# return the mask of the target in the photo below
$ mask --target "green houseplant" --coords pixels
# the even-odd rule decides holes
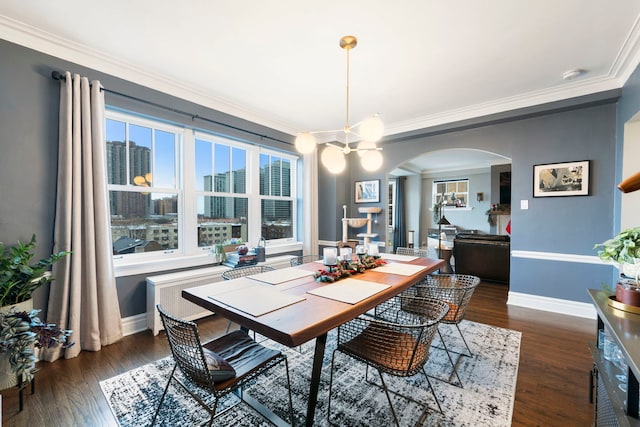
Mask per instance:
[[[617,263],[620,267],[621,276],[616,286],[616,300],[629,305],[640,306],[640,227],[627,229],[622,231],[612,238],[595,245],[593,249],[598,249],[597,255],[604,261]]]
[[[33,310],[31,301],[34,290],[54,280],[49,271],[51,265],[69,253],[60,251],[36,263],[32,261],[36,244],[36,238],[34,234],[28,243],[17,242],[14,246],[6,246],[0,242],[0,354],[0,389],[15,385],[18,377],[27,382],[33,378],[36,360],[34,348],[49,347],[60,344],[67,346],[74,344],[67,342],[72,331],[59,329],[55,324],[43,324],[37,316],[40,310]]]
[[[33,251],[36,244],[36,238],[34,234],[28,243],[17,242],[15,246],[6,247],[0,241],[0,307],[16,304],[20,303],[32,298],[33,292],[40,287],[51,282],[53,279],[48,271],[52,264],[68,254],[68,252],[60,252],[52,254],[47,258],[40,261],[32,265]]]

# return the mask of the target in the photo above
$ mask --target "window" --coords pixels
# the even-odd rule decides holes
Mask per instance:
[[[260,153],[260,189],[261,211],[261,234],[266,240],[289,239],[293,238],[294,234],[293,221],[295,204],[292,195],[291,160],[275,154],[265,153]]]
[[[141,120],[126,120],[118,118],[107,118],[106,123],[107,166],[111,220],[111,230],[114,255],[120,255],[156,251],[171,252],[181,247],[179,220],[181,213],[178,208],[181,195],[177,173],[178,169],[177,159],[181,144],[181,130],[177,128],[162,126]]]
[[[463,208],[468,206],[469,179],[463,179],[459,180],[433,181],[433,206],[443,203],[445,208]]]
[[[234,244],[248,241],[248,231],[247,227],[248,215],[247,172],[247,150],[243,147],[230,145],[230,141],[198,134],[195,140],[195,185],[197,201],[197,242],[199,247],[209,247],[219,244]]]
[[[199,131],[119,112],[107,110],[106,139],[109,199],[111,212],[111,227],[114,257],[136,263],[137,260],[198,255],[219,244],[257,243],[260,237],[270,240],[292,239],[296,236],[295,183],[297,157]]]

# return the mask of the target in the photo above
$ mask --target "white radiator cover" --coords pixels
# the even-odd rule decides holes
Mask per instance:
[[[146,277],[147,291],[147,327],[156,335],[163,329],[161,320],[156,308],[156,304],[161,304],[168,312],[177,317],[189,320],[194,320],[211,315],[213,313],[182,298],[181,293],[183,289],[222,281],[222,272],[229,270],[228,266],[213,266],[215,267],[201,268],[154,276]],[[290,267],[290,259],[295,256],[285,255],[267,259],[263,264],[278,268]]]

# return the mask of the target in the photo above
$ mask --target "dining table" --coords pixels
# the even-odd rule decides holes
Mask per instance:
[[[323,264],[322,260],[261,274],[184,289],[181,295],[187,300],[228,319],[246,329],[253,331],[288,347],[296,347],[315,339],[315,345],[305,423],[309,426],[313,425],[324,355],[329,331],[367,312],[383,302],[399,294],[444,265],[444,260],[392,254],[380,254],[387,264],[332,282],[317,281],[315,275],[321,271],[333,268]]]

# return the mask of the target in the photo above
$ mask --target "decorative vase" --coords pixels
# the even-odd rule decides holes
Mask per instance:
[[[637,307],[640,307],[640,286],[633,280],[621,278],[618,282],[616,286],[616,300],[624,304]]]
[[[624,262],[626,263],[621,263],[620,268],[620,272],[625,276],[631,278],[636,279],[640,277],[640,259],[634,259],[634,263]]]
[[[17,385],[17,376],[10,364],[8,352],[0,352],[0,391]],[[33,299],[29,299],[21,303],[0,307],[0,313],[8,313],[13,307],[18,312],[23,311],[30,312],[33,308]]]

